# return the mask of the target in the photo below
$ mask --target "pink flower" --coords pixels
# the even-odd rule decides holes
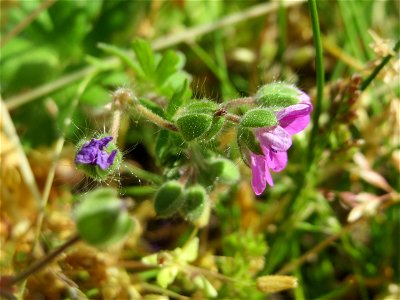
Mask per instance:
[[[255,129],[255,135],[260,144],[263,154],[260,155],[250,152],[250,156],[252,172],[252,187],[256,195],[262,194],[266,187],[267,182],[271,187],[274,184],[271,176],[270,169],[275,172],[279,172],[285,168],[287,163],[287,151],[290,147],[292,143],[291,136],[305,129],[310,121],[310,114],[313,109],[309,96],[302,92],[300,96],[300,103],[289,106],[277,112],[276,115],[279,125],[272,127],[268,127]]]

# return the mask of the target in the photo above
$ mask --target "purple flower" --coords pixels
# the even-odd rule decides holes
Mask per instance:
[[[113,150],[109,155],[104,149],[113,138],[110,136],[98,139],[93,138],[90,142],[85,143],[78,152],[75,159],[76,164],[96,165],[104,170],[108,168],[113,164],[115,157],[117,153],[117,150]]]
[[[250,156],[252,172],[252,187],[256,195],[262,194],[265,189],[267,182],[271,187],[274,184],[270,173],[270,169],[275,172],[279,172],[285,168],[287,163],[287,151],[290,147],[292,143],[291,136],[301,131],[306,128],[310,121],[310,114],[313,109],[309,96],[302,92],[299,97],[300,103],[289,106],[277,112],[276,115],[279,125],[275,126],[255,129],[255,135],[260,144],[263,155],[260,155],[250,152]]]

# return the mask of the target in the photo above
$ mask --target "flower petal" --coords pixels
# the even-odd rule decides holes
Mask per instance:
[[[298,104],[292,105],[280,111],[276,115],[280,125],[282,127],[290,134],[292,135],[301,131],[309,124],[310,120],[310,114],[313,109],[312,103],[308,101],[304,101]]]
[[[309,95],[301,91],[300,90],[300,94],[299,98],[300,102],[311,104],[311,99]]]
[[[84,145],[81,149],[77,154],[75,160],[76,163],[87,164],[93,164],[95,163],[98,150],[96,149],[91,148],[89,145]]]
[[[252,188],[256,195],[258,195],[262,194],[265,189],[267,181],[270,186],[273,186],[273,181],[267,165],[266,162],[265,157],[261,155],[257,155],[253,153],[250,153],[251,158],[252,178]]]
[[[117,150],[116,149],[112,151],[109,156],[107,160],[107,161],[111,166],[114,162],[114,160],[117,153]]]
[[[110,136],[109,136],[107,137],[102,138],[97,141],[99,149],[101,150],[108,145],[108,143],[114,138]]]
[[[108,168],[112,163],[112,162],[110,163],[108,159],[109,159],[110,156],[104,151],[99,151],[98,155],[96,159],[96,163],[100,168],[104,170]]]
[[[273,151],[267,148],[262,148],[263,152],[265,155],[266,161],[269,168],[275,172],[279,172],[285,168],[287,164],[288,159],[287,152],[285,151],[281,152]]]
[[[256,131],[256,135],[262,147],[267,147],[272,149],[276,151],[287,151],[290,147],[292,143],[291,137],[289,133],[284,129],[280,126],[276,126],[272,128],[261,128]]]

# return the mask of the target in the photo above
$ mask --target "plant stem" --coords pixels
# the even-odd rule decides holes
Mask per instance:
[[[45,209],[47,205],[57,166],[61,153],[63,147],[65,142],[65,136],[61,135],[57,140],[51,166],[48,172],[48,176],[47,176],[41,202],[39,208],[39,213],[36,225],[35,244],[32,250],[35,251],[38,249],[39,243],[39,238],[43,222],[45,215]],[[82,95],[86,89],[91,80],[95,75],[97,73],[92,73],[80,84],[78,88],[75,96],[71,103],[70,111],[64,120],[62,130],[65,133],[72,121],[72,117]]]
[[[137,112],[141,114],[147,118],[150,121],[156,125],[171,131],[177,132],[178,128],[172,123],[165,119],[154,113],[149,109],[141,104],[137,98],[133,96],[131,104],[133,105]]]
[[[117,143],[117,141],[119,133],[120,123],[122,115],[122,111],[121,108],[114,108],[113,113],[111,131],[111,136],[112,136],[115,143]]]
[[[113,138],[115,143],[117,143],[117,139],[119,134],[119,130],[122,116],[122,111],[124,107],[128,106],[131,101],[132,97],[132,93],[130,90],[122,88],[118,88],[112,95],[112,104],[113,116],[111,130],[111,134]]]
[[[71,238],[59,247],[55,249],[46,256],[39,260],[34,263],[30,266],[26,270],[12,278],[9,283],[10,286],[17,284],[17,283],[22,281],[29,277],[31,275],[37,272],[43,268],[47,265],[55,258],[67,249],[81,240],[80,236],[76,235]]]
[[[388,55],[384,57],[382,61],[373,71],[361,84],[360,89],[362,91],[364,91],[378,74],[389,61],[393,56],[392,54],[388,54]],[[396,44],[392,51],[396,52],[399,51],[400,47],[400,39]]]
[[[314,155],[315,141],[318,131],[318,127],[319,119],[321,112],[321,108],[323,96],[324,82],[324,71],[323,52],[319,24],[318,14],[316,0],[308,0],[309,7],[313,32],[314,42],[316,53],[316,77],[317,93],[316,98],[315,109],[313,115],[313,125],[309,142],[308,154],[307,158],[308,168],[309,168],[314,159]]]
[[[226,110],[236,107],[244,105],[254,105],[256,100],[255,97],[251,97],[251,96],[249,97],[244,97],[231,100],[222,104],[221,107],[222,108]]]
[[[241,118],[238,116],[234,114],[228,113],[226,109],[222,108],[220,108],[214,112],[214,117],[224,117],[226,119],[235,123],[240,123]]]
[[[163,178],[159,175],[142,169],[127,161],[126,163],[122,165],[122,168],[126,170],[132,174],[133,175],[142,180],[145,180],[153,183],[157,185],[162,183],[163,182]]]

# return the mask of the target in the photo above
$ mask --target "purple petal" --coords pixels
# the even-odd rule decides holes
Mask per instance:
[[[266,161],[269,168],[275,172],[279,172],[285,168],[287,164],[288,159],[286,150],[285,152],[279,152],[273,151],[267,148],[262,149],[265,155]]]
[[[95,163],[96,158],[97,154],[98,151],[95,149],[90,148],[92,147],[87,146],[83,146],[79,152],[77,154],[75,160],[76,163],[88,164],[92,164]]]
[[[106,169],[113,164],[115,157],[117,153],[117,150],[113,150],[109,155],[106,151],[103,151],[103,148],[107,146],[110,141],[113,140],[111,136],[98,139],[93,138],[89,143],[85,143],[77,154],[75,159],[75,163],[87,164],[94,165],[98,165],[101,169],[105,170]]]
[[[96,160],[96,164],[102,169],[104,170],[108,168],[112,163],[112,161],[110,164],[109,160],[108,162],[109,156],[105,151],[100,151],[98,155]]]
[[[117,150],[113,150],[110,154],[107,160],[107,161],[111,166],[114,162],[114,160],[117,153]]]
[[[303,130],[309,124],[310,120],[310,114],[313,109],[311,102],[304,101],[304,102],[287,107],[276,114],[278,120],[281,127],[282,127],[291,135],[295,134]]]
[[[114,138],[110,136],[107,136],[109,137],[105,137],[100,139],[99,138],[100,150],[102,150],[102,148],[107,146],[109,142]]]
[[[307,103],[311,104],[311,99],[309,95],[301,91],[300,90],[300,94],[299,98],[300,102]]]
[[[272,128],[261,128],[256,131],[256,136],[260,143],[262,147],[267,147],[272,149],[276,151],[287,151],[290,147],[292,143],[291,137],[289,133],[284,129],[280,126],[276,126]]]
[[[258,195],[262,194],[265,189],[267,181],[270,186],[273,186],[273,181],[267,165],[264,156],[260,155],[257,155],[253,153],[250,153],[251,160],[252,176],[252,188],[256,195]]]

